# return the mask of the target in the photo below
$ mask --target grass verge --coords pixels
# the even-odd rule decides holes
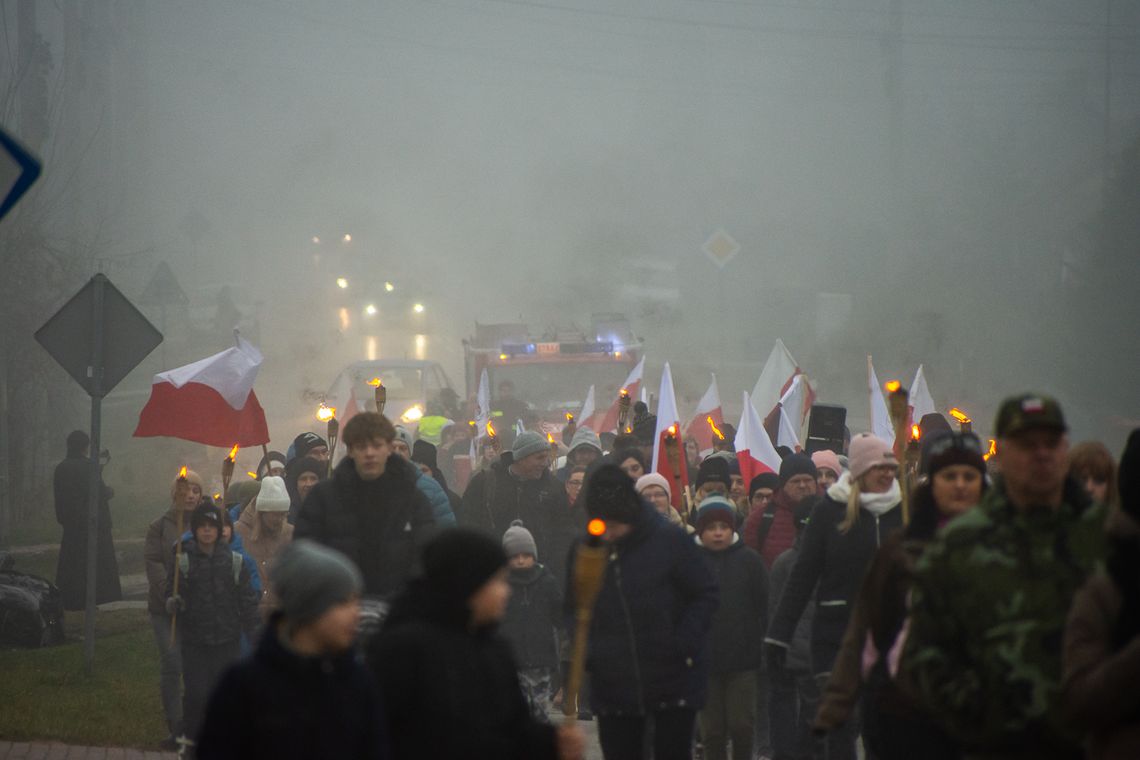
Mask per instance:
[[[84,673],[81,635],[83,614],[67,613],[68,643],[57,647],[35,650],[0,650],[0,739],[16,741],[53,740],[82,745],[154,748],[166,733],[159,694],[157,653],[146,611],[130,609],[99,613],[93,674]]]

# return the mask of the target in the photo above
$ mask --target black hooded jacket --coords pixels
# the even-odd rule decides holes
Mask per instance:
[[[331,479],[318,483],[308,495],[297,516],[293,539],[308,538],[345,553],[362,571],[367,596],[387,597],[394,594],[415,574],[420,549],[434,531],[434,521],[430,504],[406,473],[403,460],[397,455],[392,455],[384,474],[374,481],[364,481],[357,474],[352,460],[346,458],[337,465]]]
[[[387,709],[394,757],[401,760],[415,758],[464,758],[468,760],[541,760],[557,757],[553,727],[536,722],[530,715],[519,685],[510,645],[491,627],[472,629],[466,599],[449,599],[419,579],[396,599],[384,627],[368,647],[367,660],[381,690]]]
[[[555,630],[561,628],[563,621],[563,599],[560,584],[542,564],[537,564],[532,568],[524,570],[511,569],[508,579],[513,590],[502,625],[502,634],[512,644],[519,666],[524,669],[541,668],[557,668],[559,663]]]

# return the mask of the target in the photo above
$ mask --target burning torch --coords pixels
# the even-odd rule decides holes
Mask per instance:
[[[557,468],[557,462],[559,454],[559,446],[555,438],[552,433],[548,432],[547,435],[547,440],[551,450],[551,463],[550,467],[552,472],[556,472]]]
[[[187,466],[182,466],[177,477],[175,491],[176,528],[178,538],[176,544],[175,560],[173,569],[172,596],[178,597],[180,561],[182,552],[182,537],[184,530],[184,515],[186,499],[190,486],[187,476]],[[172,614],[170,638],[170,647],[174,647],[176,642],[177,614],[177,606]]]
[[[885,387],[889,394],[888,401],[889,411],[895,433],[894,452],[900,463],[899,474],[902,516],[904,525],[909,523],[909,496],[910,484],[909,461],[903,457],[911,448],[906,429],[909,415],[909,395],[907,389],[903,388],[900,381],[893,380],[886,383]],[[915,444],[914,451],[917,456],[917,448]]]
[[[972,420],[965,412],[955,406],[949,410],[949,415],[960,425],[960,432],[965,433],[972,432]]]
[[[328,465],[328,474],[330,478],[333,470],[334,453],[336,448],[339,433],[339,422],[336,418],[336,408],[327,406],[323,401],[319,407],[317,413],[317,420],[327,422],[327,440],[330,453]]]
[[[236,457],[240,447],[236,443],[227,455],[223,460],[222,465],[222,471],[223,495],[227,492],[234,473]]]
[[[496,457],[500,456],[502,452],[502,443],[491,421],[488,421],[486,427],[486,431]]]
[[[683,518],[687,521],[690,512],[693,499],[692,494],[688,485],[683,485],[682,476],[681,448],[676,425],[671,425],[667,430],[664,438],[665,452],[671,471],[673,481],[672,492],[680,495]]]
[[[627,424],[631,407],[631,398],[628,389],[622,388],[620,392],[619,400],[618,433],[626,433],[630,432]]]
[[[379,377],[374,377],[368,384],[374,388],[375,403],[377,412],[383,414],[386,403],[386,388]]]
[[[576,548],[573,581],[575,604],[575,618],[576,624],[571,657],[562,708],[569,721],[578,714],[578,698],[583,678],[588,638],[595,604],[601,589],[605,573],[608,553],[601,539],[607,529],[604,520],[592,519],[587,526],[588,537]]]
[[[577,425],[575,417],[572,413],[567,412],[565,415],[566,423],[564,430],[564,436],[563,440],[566,441],[568,436],[571,440],[576,431],[576,427]]]

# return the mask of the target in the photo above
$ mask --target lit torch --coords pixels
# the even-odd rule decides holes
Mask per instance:
[[[901,495],[901,513],[904,525],[909,523],[909,498],[911,461],[917,463],[917,445],[907,433],[907,424],[910,417],[908,392],[898,380],[891,380],[884,385],[889,394],[888,401],[889,412],[895,433],[895,437],[893,449],[896,457],[900,463],[899,480]]]
[[[631,432],[627,427],[627,423],[631,407],[631,398],[628,389],[622,388],[620,392],[619,401],[618,432],[625,433]]]
[[[601,540],[607,529],[605,522],[599,519],[591,519],[587,526],[587,537],[576,548],[572,581],[573,585],[576,623],[571,656],[562,707],[568,723],[578,715],[578,698],[583,678],[588,636],[595,604],[605,576],[608,552]]]
[[[375,377],[367,383],[374,388],[374,393],[377,412],[383,414],[384,408],[386,404],[386,388],[379,377]]]
[[[317,412],[317,420],[327,422],[327,441],[330,454],[328,465],[328,474],[330,478],[333,470],[334,454],[336,449],[339,432],[339,422],[336,418],[336,407],[329,407],[322,401]]]
[[[222,465],[222,472],[223,494],[227,491],[234,472],[236,458],[239,448],[236,443],[227,455],[223,460]]]
[[[548,432],[547,435],[547,440],[551,450],[551,470],[556,472],[557,466],[557,462],[559,454],[559,446],[555,438],[552,433]]]
[[[677,494],[683,516],[687,519],[692,500],[688,487],[683,485],[682,474],[681,448],[679,439],[677,426],[673,424],[667,429],[664,439],[665,454],[671,470],[673,482],[672,493]]]
[[[710,415],[706,417],[706,421],[717,440],[724,441],[725,437],[722,431],[717,426],[713,418]]]
[[[952,418],[959,423],[961,433],[972,432],[972,420],[965,412],[955,406],[949,410],[949,413]]]
[[[995,439],[989,439],[989,447],[987,452],[983,456],[984,460],[988,462],[997,452],[996,443]]]
[[[502,444],[491,421],[488,421],[486,427],[486,431],[496,457],[502,454]]]
[[[182,537],[184,530],[184,512],[190,485],[188,479],[188,468],[184,465],[180,469],[176,482],[175,501],[177,541],[175,545],[175,562],[173,568],[172,595],[177,597],[179,588],[180,562],[182,551]],[[177,607],[175,607],[171,618],[170,647],[174,647],[176,643],[177,617]]]
[[[575,434],[577,425],[575,417],[572,413],[567,412],[565,415],[566,423],[564,430],[564,436],[563,440],[572,439],[574,434]]]

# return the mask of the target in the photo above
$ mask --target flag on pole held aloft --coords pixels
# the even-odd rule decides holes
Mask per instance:
[[[595,387],[592,383],[589,387],[586,397],[579,412],[577,422],[577,428],[588,427],[592,429],[595,422],[596,413],[595,406]]]
[[[712,453],[714,442],[723,437],[723,433],[718,436],[718,431],[722,430],[724,423],[722,406],[715,374],[712,374],[710,385],[698,403],[693,416],[685,427],[684,435],[696,439],[702,458]]]
[[[888,407],[883,394],[883,390],[872,363],[872,358],[869,354],[867,358],[868,386],[870,403],[871,431],[874,435],[889,443],[893,443],[895,439],[895,431],[891,421]]]
[[[226,448],[236,445],[246,447],[268,444],[269,436],[265,414],[252,388],[264,357],[255,347],[237,335],[236,346],[194,363],[160,373],[154,377],[150,398],[142,410],[134,437],[166,436]]]
[[[651,470],[664,476],[671,484],[673,506],[680,511],[682,506],[682,495],[689,482],[685,457],[680,417],[677,407],[670,365],[667,361],[664,365],[658,398],[657,419]],[[676,448],[676,470],[670,460],[667,440],[670,436],[674,437]]]
[[[747,392],[744,392],[742,414],[734,442],[742,477],[746,486],[755,477],[764,472],[778,473],[781,460],[773,445]]]
[[[476,439],[487,436],[487,425],[491,421],[492,415],[489,380],[487,371],[483,368],[476,396],[475,420],[477,427]]]
[[[788,413],[787,407],[779,406],[779,418],[778,433],[776,443],[777,446],[785,446],[794,451],[798,451],[802,449],[799,434]]]
[[[751,394],[752,402],[762,419],[767,417],[789,387],[793,379],[801,370],[781,339],[777,339]]]
[[[596,432],[600,434],[604,432],[614,432],[617,426],[619,415],[619,394],[614,400],[606,412],[597,419],[597,423],[591,427]],[[627,377],[622,387],[627,391],[632,399],[638,397],[643,380],[645,357],[643,356]]]
[[[917,424],[926,414],[935,413],[937,410],[925,377],[923,365],[919,365],[909,395],[911,424]]]

